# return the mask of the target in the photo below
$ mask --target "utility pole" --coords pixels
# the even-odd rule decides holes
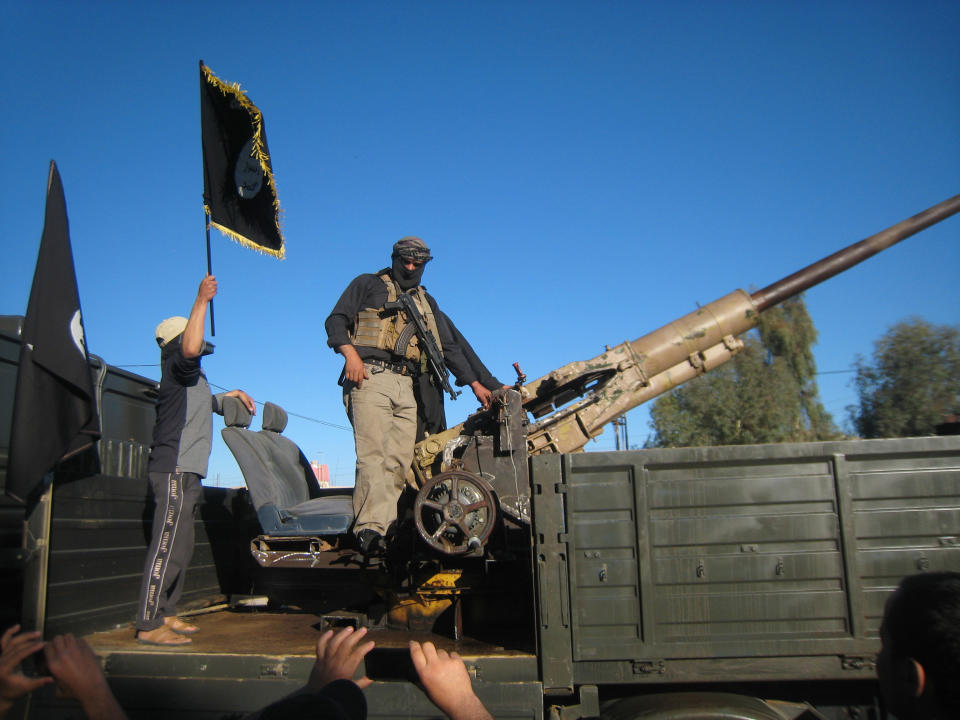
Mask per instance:
[[[617,451],[624,450],[629,450],[628,431],[626,414],[614,419],[611,424],[613,426],[615,438],[615,448]]]

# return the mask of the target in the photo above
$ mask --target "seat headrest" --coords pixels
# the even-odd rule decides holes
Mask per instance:
[[[224,397],[222,401],[222,406],[224,419],[226,427],[235,427],[246,428],[250,425],[252,416],[248,409],[240,399],[235,397]]]
[[[282,433],[287,424],[288,418],[286,411],[279,406],[270,402],[264,402],[262,418],[262,429],[278,433]]]

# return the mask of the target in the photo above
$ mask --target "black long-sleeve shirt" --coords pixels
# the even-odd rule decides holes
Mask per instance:
[[[356,317],[361,309],[382,307],[388,300],[387,287],[377,274],[362,274],[353,279],[342,294],[324,323],[328,337],[327,344],[335,351],[342,345],[351,344],[349,334]],[[451,323],[440,322],[441,314],[436,300],[427,292],[426,298],[437,321],[445,364],[454,376],[458,385],[468,385],[479,379],[458,340],[450,331]],[[362,359],[376,359],[393,362],[399,361],[390,351],[371,347],[359,346],[355,348]]]
[[[417,441],[421,440],[427,434],[435,434],[447,429],[444,406],[444,392],[428,377],[420,377],[413,386],[418,408],[418,418]],[[491,391],[501,388],[502,384],[482,362],[466,339],[446,315],[441,310],[437,318],[438,328],[454,337],[457,341],[466,359],[477,376],[481,384]]]
[[[451,320],[444,312],[440,311],[437,316],[438,328],[450,334],[458,344],[466,360],[482,385],[492,391],[501,388],[502,384],[483,363],[470,344]]]

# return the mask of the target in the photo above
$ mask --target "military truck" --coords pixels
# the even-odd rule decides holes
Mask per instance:
[[[172,649],[137,645],[131,626],[152,513],[146,470],[157,383],[91,358],[103,435],[96,448],[59,465],[48,490],[34,507],[0,504],[4,623],[43,627],[46,634],[81,633],[101,657],[110,685],[132,718],[213,718],[250,711],[298,687],[308,676],[321,630],[345,624],[369,627],[377,646],[363,668],[375,682],[366,692],[372,718],[428,718],[440,715],[415,685],[407,654],[408,639],[429,639],[464,656],[480,697],[497,718],[740,718],[751,720],[881,718],[873,665],[884,599],[901,577],[917,571],[960,568],[960,437],[579,453],[612,417],[732,356],[758,311],[959,210],[960,195],[750,296],[739,291],[647,336],[538,379],[497,393],[493,407],[418,444],[402,526],[386,557],[375,564],[355,554],[338,522],[299,513],[265,486],[293,486],[315,508],[344,499],[325,496],[297,460],[282,459],[283,410],[273,407],[261,431],[249,430],[241,412],[230,412],[224,435],[263,451],[237,455],[249,489],[206,488],[196,525],[199,540],[184,592],[185,610],[203,631],[191,646]],[[0,438],[8,438],[19,344],[19,317],[0,321]],[[48,689],[31,698],[29,717],[73,717],[77,708]]]

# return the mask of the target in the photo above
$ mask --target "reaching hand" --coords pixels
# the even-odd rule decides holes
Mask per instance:
[[[492,392],[478,381],[471,382],[471,387],[476,397],[485,410],[490,407],[492,399]]]
[[[343,679],[354,680],[353,676],[363,659],[376,644],[372,641],[359,644],[367,632],[366,627],[355,630],[351,627],[346,627],[334,634],[334,630],[328,630],[322,634],[318,641],[316,651],[317,658],[306,687],[312,691],[318,691],[334,680]],[[362,689],[368,687],[373,681],[365,676],[354,681]]]
[[[241,401],[252,415],[256,415],[256,410],[255,401],[248,394],[241,390],[237,389],[225,393],[225,396],[230,397],[235,397],[241,400]]]
[[[0,639],[0,690],[0,717],[2,717],[19,698],[43,686],[53,682],[53,678],[48,676],[31,678],[22,673],[21,664],[24,659],[44,648],[44,643],[41,639],[41,633],[35,631],[17,634],[21,625],[14,625],[6,630]]]
[[[69,634],[57,636],[46,645],[45,652],[48,666],[57,683],[57,687],[64,696],[77,699],[81,704],[87,717],[102,720],[126,720],[126,716],[115,699],[107,683],[102,670],[99,659],[86,642]]]
[[[491,716],[473,690],[470,678],[465,665],[458,653],[435,648],[432,642],[426,641],[422,645],[416,641],[410,641],[410,651],[413,664],[428,696],[433,703],[452,720],[493,720]]]

